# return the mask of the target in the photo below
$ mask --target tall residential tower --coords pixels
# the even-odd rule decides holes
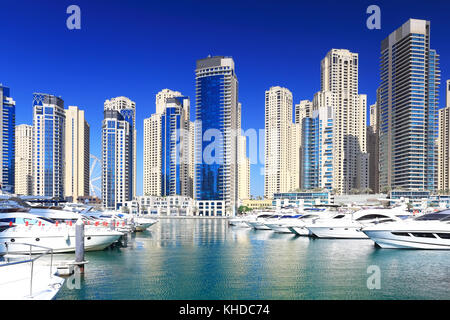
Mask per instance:
[[[0,189],[9,192],[14,193],[15,181],[15,107],[15,101],[10,96],[10,92],[9,88],[5,87],[0,84],[0,138],[1,142],[0,147],[0,158],[2,166],[1,172]]]
[[[196,200],[215,200],[224,201],[227,212],[220,212],[221,215],[229,214],[236,211],[238,189],[237,191],[237,154],[238,118],[238,82],[232,57],[216,56],[198,60],[196,64],[196,112],[195,135],[195,196]]]
[[[104,101],[104,119],[102,123],[102,199],[103,207],[111,209],[118,209],[127,201],[132,200],[135,194],[136,160],[136,144],[135,115],[135,103],[128,98],[123,96]]]
[[[437,186],[437,149],[435,145],[438,131],[437,124],[437,116],[440,78],[439,57],[435,50],[430,49],[430,21],[410,19],[381,42],[381,81],[379,97],[380,119],[379,127],[380,151],[380,190],[385,191],[391,189],[400,188],[414,190],[435,190]]]
[[[65,197],[69,198],[76,203],[79,197],[89,195],[89,172],[90,150],[89,138],[90,130],[89,125],[85,119],[85,112],[77,107],[75,106],[70,106],[65,110],[66,116],[65,145]]]
[[[65,120],[64,101],[59,97],[47,94],[39,93],[34,93],[33,100],[33,161],[34,195],[53,197],[63,199],[64,195],[64,156],[65,150],[64,146],[65,130]]]
[[[33,195],[33,127],[27,124],[16,125],[15,140],[15,193],[19,195]]]

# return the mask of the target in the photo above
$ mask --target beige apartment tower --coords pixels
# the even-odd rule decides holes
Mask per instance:
[[[366,149],[366,114],[367,96],[358,93],[358,73],[359,59],[358,54],[345,49],[331,49],[321,63],[321,92],[315,97],[319,105],[332,107],[334,111],[333,138],[333,152],[334,156],[333,165],[333,188],[337,192],[343,194],[349,193],[354,189],[362,190],[368,188],[368,157]]]
[[[265,198],[271,199],[275,193],[284,192],[288,192],[299,188],[299,181],[300,165],[299,161],[300,153],[300,148],[299,125],[293,123],[292,111],[293,107],[293,101],[292,94],[288,89],[276,86],[265,92],[265,184],[264,188],[265,192]]]
[[[89,172],[90,150],[90,127],[85,118],[85,112],[76,106],[70,106],[65,111],[66,118],[65,139],[65,178],[64,176],[65,187],[64,191],[65,197],[70,199],[74,202],[77,202],[79,197],[88,196],[89,194]]]
[[[446,80],[446,106],[439,110],[439,124],[438,147],[438,190],[441,192],[450,193],[450,80]]]
[[[31,125],[23,124],[16,126],[15,133],[15,193],[19,195],[32,195],[33,191],[33,161],[32,157],[33,153],[33,129]]]

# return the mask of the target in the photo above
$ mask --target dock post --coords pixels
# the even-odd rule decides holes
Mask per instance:
[[[115,226],[116,222],[115,219],[111,219],[110,222],[110,230],[115,230]]]
[[[80,273],[84,273],[84,252],[85,248],[84,244],[85,238],[85,227],[83,222],[80,217],[76,222],[75,239],[75,262],[79,268]]]

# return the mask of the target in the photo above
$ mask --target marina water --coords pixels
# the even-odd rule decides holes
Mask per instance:
[[[110,248],[103,251],[85,253],[89,263],[86,267],[86,272],[81,278],[79,289],[71,289],[65,284],[55,299],[188,299],[197,300],[220,299],[450,299],[450,256],[449,251],[377,249],[371,240],[349,240],[317,239],[296,236],[292,234],[279,234],[269,231],[230,227],[225,219],[162,219],[147,231],[133,235],[126,248]],[[380,270],[380,289],[368,289],[368,279],[373,275],[371,265]],[[74,255],[58,255],[56,259],[70,259]]]

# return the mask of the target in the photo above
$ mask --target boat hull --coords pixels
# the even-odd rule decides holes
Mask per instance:
[[[321,226],[308,226],[309,231],[315,236],[319,238],[343,239],[368,239],[369,237],[361,231],[361,227],[339,227],[333,226],[335,227]]]
[[[30,253],[30,247],[27,245],[22,245],[19,243],[34,244],[52,249],[54,253],[69,253],[75,251],[75,243],[76,239],[74,234],[64,234],[48,235],[44,234],[34,235],[27,235],[22,232],[17,234],[12,233],[5,235],[0,235],[0,254],[10,253],[19,254],[26,254]],[[108,247],[119,239],[122,235],[122,233],[116,232],[109,232],[111,233],[97,234],[85,234],[85,251],[101,251]],[[47,249],[33,248],[32,254],[39,254],[45,252]],[[13,244],[6,247],[5,242]]]
[[[406,237],[393,235],[390,231],[375,230],[377,231],[363,231],[366,235],[376,243],[379,247],[389,249],[421,249],[450,250],[450,239],[425,238],[413,237]]]

